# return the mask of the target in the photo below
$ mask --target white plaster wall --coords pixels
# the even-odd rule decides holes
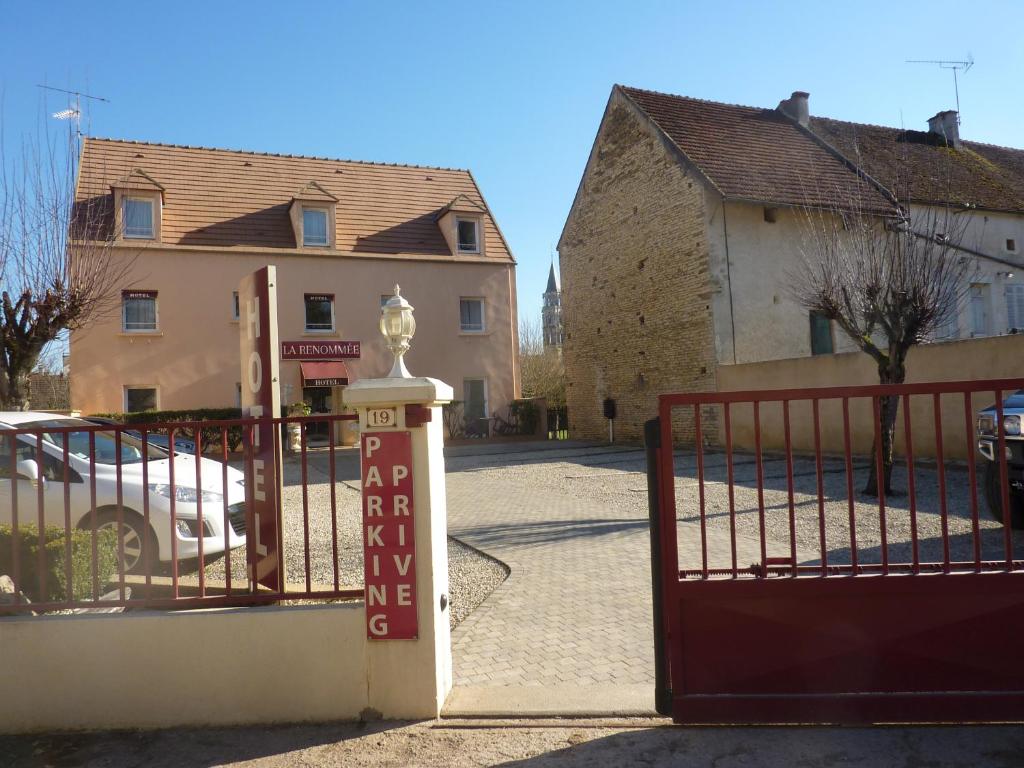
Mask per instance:
[[[109,728],[143,728],[356,719],[368,704],[364,610],[361,602],[332,605],[230,609],[159,613],[144,612],[115,615],[0,618],[0,732]]]
[[[764,205],[722,201],[716,193],[708,190],[706,208],[710,255],[716,352],[720,364],[747,363],[809,356],[811,352],[809,314],[792,298],[791,287],[804,274],[800,247],[803,237],[800,211],[777,207],[775,224],[764,221]],[[1024,217],[972,212],[963,244],[1006,260],[1000,261],[970,256],[977,266],[977,282],[988,286],[990,328],[993,336],[1007,331],[1005,285],[1024,283],[1024,269],[1016,270],[1005,261],[1023,261],[1005,251],[1005,239],[1012,237],[1024,248]],[[970,301],[965,300],[959,311],[957,339],[971,336]],[[857,348],[838,328],[834,328],[834,348],[837,353],[853,351]]]

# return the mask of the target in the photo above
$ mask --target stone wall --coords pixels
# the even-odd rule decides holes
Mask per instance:
[[[567,397],[572,437],[606,440],[609,429],[601,405],[609,397],[617,400],[616,440],[640,441],[644,421],[656,415],[658,393],[714,390],[715,356],[711,316],[704,187],[698,176],[683,166],[667,141],[616,91],[612,97],[560,245],[563,318],[566,334],[563,350],[568,382]],[[685,419],[676,426],[679,439],[692,439],[692,428]]]

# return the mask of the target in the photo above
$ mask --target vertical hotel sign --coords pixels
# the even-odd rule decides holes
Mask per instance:
[[[363,433],[361,446],[363,489],[364,568],[366,600],[367,635],[369,639],[415,639],[419,635],[416,600],[415,541],[411,433],[407,431]]]
[[[246,466],[247,554],[250,579],[277,592],[284,589],[283,556],[283,543],[280,524],[280,441],[276,439],[273,419],[280,414],[276,284],[276,267],[267,266],[242,279],[239,285],[241,376],[241,404],[243,417],[260,419],[251,432],[244,430]]]

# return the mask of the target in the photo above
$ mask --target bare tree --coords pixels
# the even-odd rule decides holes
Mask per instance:
[[[543,331],[540,321],[535,319],[524,319],[520,322],[519,341],[519,358],[523,395],[527,397],[545,397],[550,407],[560,407],[565,404],[566,392],[566,379],[564,365],[560,351],[556,348],[545,347],[543,343]]]
[[[835,322],[842,331],[876,363],[880,384],[901,384],[906,378],[906,358],[911,347],[931,340],[937,330],[956,318],[968,292],[976,264],[960,249],[967,223],[950,209],[931,208],[915,213],[913,220],[902,214],[885,217],[850,204],[827,210],[804,207],[803,273],[791,276],[794,297],[802,306]],[[883,396],[880,403],[879,428],[885,492],[892,492],[893,445],[899,397]],[[877,462],[873,461],[864,494],[878,495]]]
[[[76,204],[75,185],[79,159],[78,133],[70,130],[66,137],[53,135],[42,128],[34,138],[26,138],[15,156],[9,156],[0,130],[0,409],[23,410],[29,406],[29,377],[44,349],[62,333],[83,328],[116,306],[117,288],[123,284],[132,263],[132,257],[112,259],[112,249],[117,240],[109,197]]]

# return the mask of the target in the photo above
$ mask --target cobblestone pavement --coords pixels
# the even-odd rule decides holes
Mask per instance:
[[[647,495],[644,452],[639,448],[573,444],[448,450],[449,534],[505,562],[512,569],[509,577],[452,635],[456,685],[535,686],[653,683],[653,651]],[[765,548],[769,557],[787,556],[794,545],[799,564],[819,564],[823,552],[831,565],[851,561],[850,510],[845,463],[827,458],[823,464],[820,513],[814,459],[795,458],[791,517],[785,459],[767,455],[762,462]],[[724,454],[709,451],[705,458],[705,520],[708,567],[729,568],[732,563],[729,488]],[[760,517],[754,457],[735,455],[732,507],[736,510],[736,563],[740,570],[761,561]],[[696,458],[692,451],[678,451],[674,459],[681,568],[694,569],[702,565]],[[936,468],[919,466],[915,473],[916,530],[921,561],[941,561],[943,514]],[[972,508],[965,467],[946,467],[946,518],[952,562],[974,557]],[[859,563],[879,563],[881,556],[881,518],[877,500],[858,495],[868,469],[856,464],[852,483]],[[913,524],[907,494],[887,499],[885,516],[889,562],[910,562]],[[984,560],[1004,557],[1003,528],[990,518],[980,497],[977,503],[978,547]],[[894,484],[907,488],[906,472],[896,469]],[[1013,541],[1017,558],[1024,557],[1024,536]]]

